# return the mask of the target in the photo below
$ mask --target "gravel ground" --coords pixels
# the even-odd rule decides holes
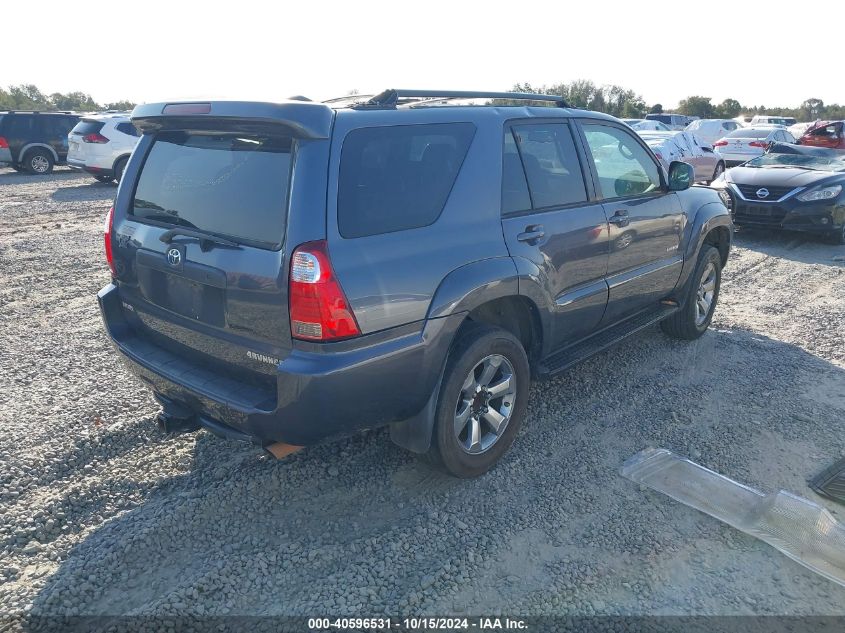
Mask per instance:
[[[713,329],[695,343],[672,341],[653,328],[549,382],[533,385],[526,425],[500,466],[476,481],[459,481],[443,476],[391,444],[383,430],[307,450],[278,463],[252,448],[201,433],[165,439],[152,423],[157,408],[149,392],[125,371],[104,335],[94,295],[108,280],[102,249],[102,220],[116,189],[62,169],[46,177],[24,176],[3,168],[0,172],[0,605],[4,614],[325,614],[845,614],[845,590],[797,565],[765,544],[617,475],[621,462],[646,446],[664,446],[742,482],[765,489],[786,488],[842,514],[843,507],[816,498],[804,482],[845,452],[845,249],[794,235],[740,232],[725,277]]]

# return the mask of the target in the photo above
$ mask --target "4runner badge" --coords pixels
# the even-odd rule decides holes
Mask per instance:
[[[280,360],[266,355],[257,353],[252,351],[247,351],[247,356],[251,359],[270,364],[274,365],[278,365],[280,362]]]

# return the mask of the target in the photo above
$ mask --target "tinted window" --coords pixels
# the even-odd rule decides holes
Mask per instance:
[[[105,124],[102,122],[86,120],[82,120],[73,127],[72,133],[76,134],[85,135],[99,133]]]
[[[771,134],[772,130],[770,129],[760,129],[740,128],[726,135],[726,138],[753,138],[757,139],[762,138],[766,138]]]
[[[141,136],[137,130],[134,125],[129,122],[122,122],[117,125],[116,128],[119,132],[136,137]]]
[[[508,130],[505,135],[503,158],[502,203],[502,213],[508,213],[531,209],[531,203],[524,171],[522,164],[512,132]]]
[[[32,123],[33,115],[12,115],[9,127],[9,135],[19,139],[28,139],[32,134]]]
[[[565,124],[533,124],[514,126],[513,131],[518,144],[530,191],[534,209],[557,206],[585,201],[587,197],[580,166],[569,126]]]
[[[160,133],[148,153],[134,195],[133,215],[140,218],[182,226],[253,242],[276,245],[281,242],[284,234],[285,208],[290,171],[291,143],[289,138],[228,135],[192,135],[180,133]]]
[[[659,121],[670,125],[672,119],[671,115],[657,114],[648,114],[645,119]]]
[[[342,237],[352,238],[422,227],[432,224],[441,213],[466,155],[476,128],[470,123],[439,124],[362,128],[350,132],[344,140],[341,157],[338,190],[338,226]]]
[[[657,166],[647,151],[627,132],[614,127],[590,124],[585,124],[583,128],[596,168],[602,195],[606,198],[612,198],[643,194],[659,189],[660,180]]]

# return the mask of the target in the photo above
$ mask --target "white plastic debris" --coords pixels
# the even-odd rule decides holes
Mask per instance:
[[[629,458],[622,466],[621,473],[625,477],[663,493],[680,502],[712,516],[744,532],[762,540],[809,569],[845,587],[845,528],[825,509],[811,501],[782,490],[775,493],[766,494],[737,482],[664,449],[649,448]]]

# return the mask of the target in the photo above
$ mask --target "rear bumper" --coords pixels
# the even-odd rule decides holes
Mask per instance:
[[[802,203],[792,199],[779,203],[758,203],[745,201],[733,196],[733,207],[732,212],[734,223],[739,226],[748,226],[774,228],[823,234],[841,231],[845,220],[845,205],[826,201]]]
[[[357,340],[354,348],[341,343],[313,346],[316,351],[294,350],[276,366],[275,388],[250,384],[214,373],[140,337],[125,318],[118,288],[110,283],[97,294],[107,332],[131,370],[151,387],[166,409],[170,404],[181,412],[188,411],[213,432],[263,444],[278,441],[298,445],[314,444],[324,439],[411,418],[420,412],[437,386],[451,341],[464,315],[459,315],[429,320],[417,330],[391,338],[372,335]]]
[[[10,148],[0,148],[0,164],[12,164],[12,154]]]
[[[67,161],[67,166],[74,170],[87,172],[93,175],[102,176],[112,176],[114,171],[110,168],[104,168],[86,164],[84,160],[68,158]]]

